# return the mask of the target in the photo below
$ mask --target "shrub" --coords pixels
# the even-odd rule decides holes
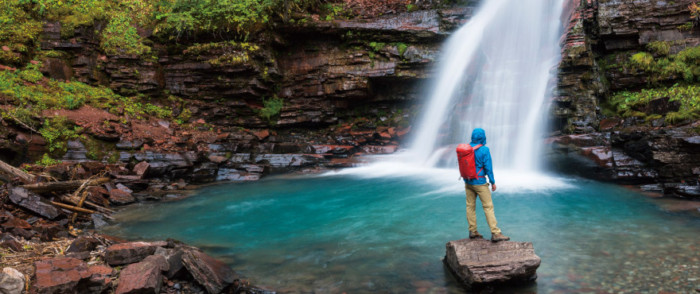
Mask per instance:
[[[652,89],[644,89],[638,92],[623,91],[614,94],[609,101],[612,106],[616,109],[617,113],[624,117],[635,116],[645,117],[648,115],[637,110],[653,100],[661,98],[668,97],[670,101],[677,101],[680,105],[680,109],[676,112],[670,112],[665,115],[666,120],[671,123],[676,123],[691,119],[695,119],[700,118],[700,86],[696,85],[681,85],[677,84],[670,87],[664,87]]]
[[[41,129],[39,129],[39,133],[44,137],[48,144],[49,152],[64,153],[67,151],[67,141],[79,138],[82,131],[82,128],[75,126],[62,116],[58,116],[50,118],[46,118]]]
[[[282,98],[275,97],[268,99],[263,98],[264,107],[259,110],[259,115],[263,118],[269,121],[274,117],[280,113],[284,103]]]
[[[60,160],[56,160],[50,157],[49,154],[45,153],[44,153],[41,159],[36,162],[35,164],[37,165],[47,167],[45,166],[50,166],[58,164],[62,163],[61,162]]]

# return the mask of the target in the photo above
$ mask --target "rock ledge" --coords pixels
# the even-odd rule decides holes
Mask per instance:
[[[493,243],[488,240],[478,240],[462,239],[446,243],[446,254],[444,262],[449,269],[466,288],[475,289],[496,286],[502,284],[513,284],[529,282],[536,280],[536,271],[540,264],[541,260],[535,253],[531,242],[503,242]]]

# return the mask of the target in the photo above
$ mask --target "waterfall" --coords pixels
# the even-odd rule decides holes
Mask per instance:
[[[453,144],[469,142],[472,129],[478,127],[484,128],[495,167],[523,171],[537,171],[539,164],[538,160],[554,80],[561,53],[559,40],[562,32],[561,16],[564,0],[484,0],[474,16],[448,39],[444,47],[436,78],[418,123],[409,152],[415,162],[427,166],[457,167]]]

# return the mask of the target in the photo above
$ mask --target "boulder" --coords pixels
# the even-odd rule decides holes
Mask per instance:
[[[168,264],[168,270],[165,274],[168,279],[180,276],[180,274],[186,271],[183,264],[182,259],[184,252],[181,248],[169,249],[158,247],[153,255],[159,255],[164,257]]]
[[[80,282],[91,276],[86,263],[78,259],[67,257],[59,257],[55,258],[47,259],[35,262],[35,270],[36,281],[33,286],[38,294],[49,293],[53,294],[62,293],[75,293],[79,287]]]
[[[133,172],[141,178],[142,178],[146,177],[150,167],[149,163],[145,161],[142,161],[135,165],[133,169]]]
[[[131,193],[118,189],[111,189],[109,192],[109,199],[110,203],[117,205],[124,205],[132,203],[136,201],[136,200],[132,195]]]
[[[534,281],[536,277],[536,271],[540,264],[541,260],[535,253],[531,242],[499,242],[495,243],[488,240],[478,240],[462,239],[446,243],[446,254],[444,262],[448,268],[462,285],[469,289],[477,289],[496,286],[503,284],[514,284]]]
[[[89,280],[86,283],[86,288],[89,293],[104,293],[110,286],[112,282],[114,273],[113,269],[111,267],[104,265],[94,265],[88,269],[90,276]]]
[[[5,294],[22,294],[25,288],[25,282],[26,284],[25,276],[20,272],[13,268],[5,267],[0,273],[0,293]]]
[[[0,248],[5,248],[18,252],[24,251],[23,245],[18,241],[15,237],[8,233],[5,233],[0,235]],[[1,290],[0,293],[2,293]]]
[[[167,242],[163,241],[158,241],[156,242],[131,242],[112,245],[106,249],[105,260],[108,264],[112,266],[128,264],[138,262],[142,260],[147,256],[152,255],[158,247],[163,247],[167,246]]]
[[[158,255],[152,255],[137,263],[131,264],[124,268],[121,272],[118,286],[115,292],[117,294],[131,294],[140,293],[138,294],[152,293],[156,294],[159,293],[163,282],[162,272],[167,271],[168,265],[165,257]]]
[[[49,219],[54,219],[59,216],[59,210],[55,207],[49,204],[42,202],[40,196],[25,189],[21,187],[15,187],[10,190],[9,198],[14,204],[18,205],[43,217]]]
[[[91,236],[80,236],[73,241],[66,250],[66,252],[80,252],[91,251],[95,249],[101,242],[96,238]]]
[[[219,293],[228,286],[235,280],[235,275],[232,269],[224,263],[198,250],[186,248],[182,257],[182,261],[185,267],[192,276],[200,285],[204,286],[209,293]]]

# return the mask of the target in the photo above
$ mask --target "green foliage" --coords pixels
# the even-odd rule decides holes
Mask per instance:
[[[39,69],[41,66],[40,62],[35,64],[31,63],[25,68],[26,69],[19,72],[18,77],[25,81],[32,83],[35,83],[39,81],[43,78],[43,74],[41,73]]]
[[[41,166],[45,166],[43,167],[50,166],[62,163],[61,162],[60,160],[56,160],[50,157],[49,154],[45,153],[44,153],[41,159],[35,163],[36,165]]]
[[[640,52],[635,54],[630,57],[630,64],[633,68],[645,71],[651,73],[651,82],[657,82],[663,80],[683,79],[687,82],[691,82],[700,80],[700,46],[696,46],[685,49],[677,54],[664,57],[655,60],[650,53],[644,52]]]
[[[167,118],[172,116],[172,111],[171,109],[167,109],[150,103],[146,103],[144,106],[143,111],[147,114],[158,117],[159,118]]]
[[[48,143],[49,152],[65,153],[67,149],[67,140],[79,139],[82,128],[75,126],[62,116],[57,116],[55,117],[45,119],[42,128],[38,131]]]
[[[151,52],[151,48],[143,44],[143,40],[138,34],[136,28],[133,24],[133,20],[131,16],[127,14],[118,14],[111,18],[109,22],[103,31],[100,45],[105,53],[113,55],[122,54],[139,55],[143,56]]]
[[[31,11],[26,4],[27,0],[0,0],[0,45],[5,46],[10,50],[0,50],[0,63],[17,65],[21,64],[23,54],[26,54],[30,49],[35,47],[35,43],[42,30],[42,22],[32,16]]]
[[[670,52],[671,46],[670,42],[658,41],[654,41],[646,45],[647,49],[653,53],[657,55],[663,56],[667,56]]]
[[[386,45],[386,43],[378,42],[371,42],[367,45],[375,52],[378,52],[383,49]]]
[[[201,44],[195,44],[189,47],[184,51],[186,54],[195,56],[203,53],[209,55],[216,55],[216,57],[206,61],[211,65],[214,66],[237,65],[249,62],[251,58],[250,54],[259,50],[261,48],[257,45],[245,42],[226,41],[224,42],[220,42]]]
[[[267,0],[202,0],[198,1],[188,0],[165,0],[159,2],[156,16],[156,20],[163,20],[156,26],[156,32],[175,33],[175,37],[185,33],[217,32],[226,33],[231,32],[244,35],[269,22],[272,11],[276,9],[279,1]]]
[[[411,4],[407,4],[406,7],[406,11],[409,12],[413,12],[419,10],[419,7],[417,5]]]
[[[326,3],[322,8],[322,14],[326,16],[323,18],[327,21],[331,21],[338,18],[347,18],[352,16],[351,11],[347,10],[344,3]]]
[[[630,62],[635,66],[641,69],[645,70],[649,69],[654,61],[654,60],[653,56],[649,53],[645,52],[640,52],[635,54],[630,57]]]
[[[0,72],[0,96],[7,98],[19,109],[30,110],[33,116],[41,117],[43,109],[77,109],[84,105],[90,105],[97,108],[105,109],[115,114],[123,114],[138,118],[147,114],[163,118],[170,117],[172,110],[148,103],[141,103],[145,98],[141,96],[131,97],[125,97],[114,93],[111,89],[104,87],[95,87],[79,82],[63,82],[41,77],[37,69],[39,65],[29,65],[25,70],[12,71],[6,70]]]
[[[700,118],[700,86],[696,85],[681,85],[677,84],[671,87],[666,87],[651,89],[644,89],[638,92],[623,91],[614,94],[609,101],[619,115],[626,117],[634,116],[641,117],[646,117],[649,115],[640,111],[640,110],[651,101],[656,99],[668,97],[670,101],[677,101],[680,105],[679,111],[665,114],[666,121],[673,123],[677,123],[688,120]]]
[[[690,31],[692,30],[694,26],[693,22],[687,22],[682,25],[677,26],[677,29],[681,31]]]
[[[263,103],[264,107],[259,110],[258,112],[261,117],[269,121],[274,117],[279,114],[283,107],[284,103],[283,99],[275,96],[269,99],[263,99]]]
[[[408,49],[408,45],[404,43],[397,43],[396,45],[398,52],[400,56],[403,56],[407,49]]]

